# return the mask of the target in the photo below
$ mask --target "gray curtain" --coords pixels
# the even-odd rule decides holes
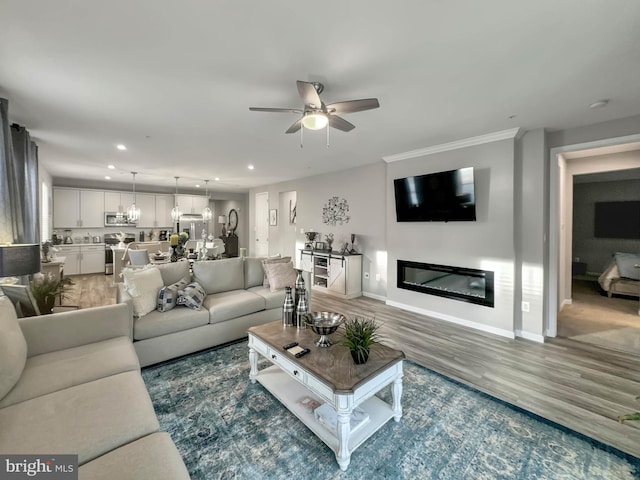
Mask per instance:
[[[24,127],[16,125],[10,126],[8,119],[8,100],[0,98],[0,243],[39,243],[39,192],[37,147]]]

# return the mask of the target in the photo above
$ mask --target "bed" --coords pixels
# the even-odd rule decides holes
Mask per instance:
[[[614,294],[620,294],[640,297],[640,254],[616,252],[613,256],[609,265],[597,280],[602,288],[610,297]]]

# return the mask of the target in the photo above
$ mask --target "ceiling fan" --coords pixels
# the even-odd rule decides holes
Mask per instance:
[[[319,82],[306,82],[297,80],[297,86],[299,94],[304,103],[304,109],[252,107],[248,108],[252,111],[289,113],[303,114],[300,118],[284,133],[295,133],[303,127],[312,130],[318,130],[328,126],[332,127],[345,132],[351,131],[356,126],[337,115],[379,108],[378,98],[363,99],[338,102],[330,104],[326,104],[321,100],[319,94],[324,90],[324,85]]]

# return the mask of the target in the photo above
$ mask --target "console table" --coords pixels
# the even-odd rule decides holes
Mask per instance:
[[[218,236],[223,242],[225,246],[225,251],[224,256],[229,257],[238,257],[238,237],[235,235],[231,235],[227,236]]]
[[[402,415],[401,400],[404,353],[379,344],[375,344],[367,364],[355,365],[347,348],[337,344],[327,348],[320,348],[315,345],[318,336],[309,329],[298,330],[294,327],[284,327],[280,320],[248,329],[249,343],[250,379],[252,383],[258,381],[329,447],[333,450],[340,468],[344,471],[348,468],[352,452],[383,426],[392,417],[398,422]],[[338,418],[337,434],[318,421],[313,412],[309,412],[298,402],[305,397],[310,397],[321,403],[328,403],[336,410]],[[352,433],[350,425],[351,415],[356,406],[369,414],[369,421]],[[310,353],[298,358],[284,350],[283,346],[295,341],[302,347],[310,349]],[[388,385],[392,385],[393,405],[388,404],[374,395]],[[261,370],[257,370],[258,354],[270,361],[274,365]]]
[[[352,299],[362,295],[362,254],[343,254],[332,251],[322,251],[303,248],[300,252],[300,269],[311,272],[312,280],[312,288],[345,299]]]

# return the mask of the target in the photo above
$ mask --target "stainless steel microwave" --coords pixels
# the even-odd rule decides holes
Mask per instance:
[[[105,212],[105,224],[104,222],[105,227],[114,226],[135,226],[137,222],[129,222],[126,213],[110,212]]]

